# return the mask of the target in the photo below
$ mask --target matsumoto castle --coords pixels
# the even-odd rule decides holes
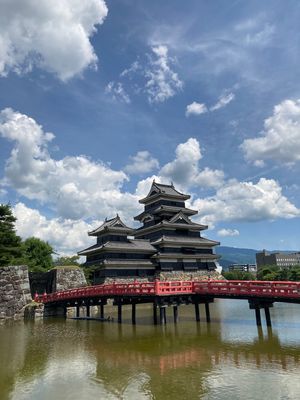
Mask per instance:
[[[219,256],[213,253],[213,248],[220,243],[201,236],[201,231],[206,230],[207,226],[192,222],[190,217],[197,214],[196,210],[186,208],[185,203],[191,196],[178,192],[173,185],[160,184],[153,181],[149,194],[138,202],[144,205],[144,211],[133,218],[143,225],[137,229],[133,229],[125,225],[118,215],[113,219],[107,220],[98,228],[88,233],[89,236],[95,236],[97,240],[96,244],[77,253],[81,256],[86,256],[86,266],[93,266],[94,272],[94,283],[101,283],[108,278],[130,278],[137,279],[146,278],[151,279],[155,277],[160,278],[167,275],[169,279],[173,276],[190,277],[194,275],[208,275],[216,270],[216,263]]]

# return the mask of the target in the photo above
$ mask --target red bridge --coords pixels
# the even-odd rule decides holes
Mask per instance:
[[[209,305],[216,298],[247,299],[251,309],[255,309],[257,325],[261,325],[260,309],[265,308],[267,326],[271,325],[269,309],[276,302],[287,302],[300,303],[300,282],[276,281],[226,281],[217,280],[213,281],[164,281],[146,282],[116,283],[85,287],[62,291],[35,297],[35,301],[44,303],[49,315],[65,315],[66,307],[77,307],[77,314],[79,318],[80,306],[87,307],[86,316],[90,317],[89,306],[100,306],[100,317],[104,319],[104,306],[109,298],[113,299],[114,304],[118,306],[118,322],[122,321],[122,305],[132,304],[132,322],[135,323],[136,304],[143,303],[153,303],[154,323],[157,323],[156,309],[160,308],[160,323],[166,323],[166,306],[173,306],[174,314],[174,321],[177,322],[178,316],[178,305],[183,304],[195,304],[196,321],[200,321],[199,304],[204,303],[206,311],[206,320],[210,322]]]

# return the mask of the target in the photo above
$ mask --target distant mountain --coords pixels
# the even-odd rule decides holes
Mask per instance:
[[[239,248],[223,246],[219,246],[215,248],[217,254],[221,255],[221,259],[220,259],[219,263],[224,269],[228,269],[229,265],[236,264],[256,264],[256,253],[262,251],[262,250],[249,249],[245,248]],[[275,250],[271,250],[270,253],[274,252],[289,253],[295,252],[296,251]]]
[[[236,264],[254,264],[256,263],[256,259],[255,257],[258,250],[252,249],[243,248],[239,248],[223,246],[220,246],[216,247],[216,253],[222,256],[219,262],[221,266],[225,269],[227,269],[229,265]]]

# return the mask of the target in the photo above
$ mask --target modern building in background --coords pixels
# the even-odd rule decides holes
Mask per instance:
[[[230,271],[234,271],[247,272],[256,273],[257,271],[257,265],[255,264],[233,264],[228,267],[229,272]]]
[[[280,252],[270,253],[265,250],[261,251],[263,252],[256,253],[256,258],[257,268],[259,269],[267,265],[275,265],[281,268],[288,268],[296,265],[300,265],[300,252],[292,253],[282,253]]]
[[[162,277],[161,273],[178,276],[182,279],[200,271],[204,273],[206,271],[208,276],[217,269],[217,260],[221,257],[214,253],[213,248],[220,243],[201,236],[201,232],[208,227],[194,222],[189,218],[199,212],[185,207],[185,202],[190,196],[179,192],[171,185],[159,184],[153,181],[150,191],[146,197],[139,202],[144,205],[144,211],[138,215],[134,219],[144,224],[138,229],[133,229],[125,225],[119,216],[106,221],[98,228],[88,234],[97,238],[97,244],[77,253],[82,256],[86,256],[86,266],[91,266],[94,271],[94,283],[101,283],[107,278],[123,278],[127,277],[136,278],[145,278]]]

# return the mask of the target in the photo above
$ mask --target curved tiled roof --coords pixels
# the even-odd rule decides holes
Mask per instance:
[[[157,182],[153,181],[151,188],[147,196],[139,201],[141,203],[146,203],[156,197],[162,196],[166,197],[170,197],[171,199],[175,199],[186,200],[190,198],[190,195],[187,195],[180,192],[174,188],[173,184],[169,185],[156,183]]]
[[[111,219],[107,220],[107,219],[97,228],[89,232],[88,233],[89,236],[97,236],[102,233],[109,231],[111,231],[130,234],[133,230],[129,227],[125,225],[119,216],[118,214],[117,216]]]

